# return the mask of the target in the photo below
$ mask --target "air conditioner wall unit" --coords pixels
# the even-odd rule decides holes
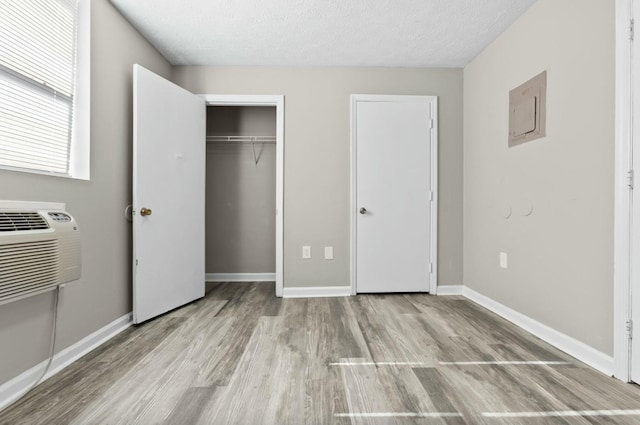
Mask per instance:
[[[81,275],[80,231],[77,222],[65,209],[64,204],[9,201],[0,201],[0,304],[8,303],[54,289],[58,285],[79,279]]]

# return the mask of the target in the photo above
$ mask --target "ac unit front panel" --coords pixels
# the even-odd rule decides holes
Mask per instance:
[[[62,210],[42,210],[13,208],[9,209],[0,209],[0,219],[3,225],[0,229],[0,305],[50,290],[63,283],[79,279],[81,274],[81,256],[80,233],[78,225],[74,218]],[[42,220],[33,217],[35,212],[46,222],[46,226],[42,226]],[[0,201],[0,205],[7,205],[7,201]],[[31,227],[34,230],[23,230]],[[29,217],[28,221],[22,217]]]

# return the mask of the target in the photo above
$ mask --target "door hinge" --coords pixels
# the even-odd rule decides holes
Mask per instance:
[[[633,320],[628,320],[626,323],[626,329],[629,339],[632,339],[633,337]]]
[[[433,273],[433,263],[430,263],[429,266],[429,272],[430,274]]]
[[[627,181],[629,189],[634,189],[634,170],[629,170],[627,174]]]
[[[429,129],[433,129],[434,127],[434,121],[431,117],[429,120]]]
[[[432,202],[434,199],[434,192],[432,191],[430,191],[429,200]]]
[[[628,32],[629,41],[630,40],[634,41],[634,32],[635,26],[634,19],[631,19],[629,23]]]
[[[135,260],[135,265],[138,266],[138,259]]]

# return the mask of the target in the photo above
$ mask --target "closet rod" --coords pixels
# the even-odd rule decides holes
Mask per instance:
[[[253,155],[256,166],[259,161],[259,156],[256,151],[255,144],[276,144],[276,136],[207,136],[206,139],[207,143],[211,142],[221,144],[233,144],[242,143],[240,144],[250,143],[252,147]]]
[[[206,139],[207,142],[230,143],[252,143],[275,144],[276,142],[276,136],[207,136]]]

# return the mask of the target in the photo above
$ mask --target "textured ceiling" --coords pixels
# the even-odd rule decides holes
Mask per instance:
[[[344,66],[461,67],[467,64],[536,1],[534,0],[182,0],[110,0],[120,12],[174,65]]]

